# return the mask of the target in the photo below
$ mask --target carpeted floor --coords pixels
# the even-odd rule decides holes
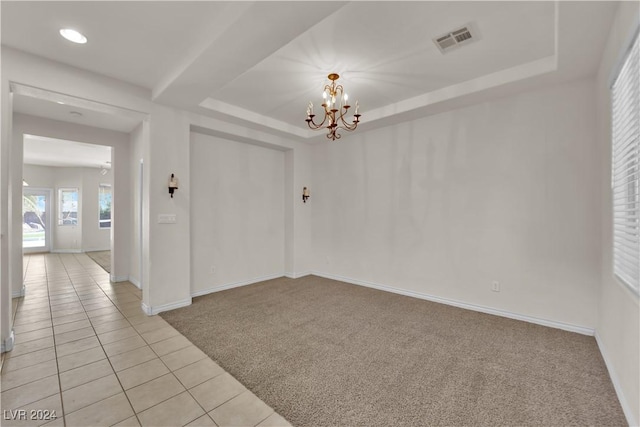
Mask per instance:
[[[107,251],[98,251],[86,252],[86,255],[93,259],[96,263],[100,265],[106,272],[110,273],[111,267],[111,251],[109,250]]]
[[[626,421],[594,338],[312,276],[297,279],[280,278],[195,298],[191,306],[164,313],[160,315],[295,426],[357,426],[510,425],[562,426],[571,425],[624,426]]]

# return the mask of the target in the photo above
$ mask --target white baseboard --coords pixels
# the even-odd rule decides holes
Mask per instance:
[[[273,279],[278,278],[284,276],[281,274],[277,274],[275,275],[265,276],[244,281],[235,282],[233,283],[216,286],[202,290],[196,291],[191,293],[191,297],[196,297],[212,293],[234,288],[248,285],[259,282]]]
[[[150,306],[149,306],[143,302],[141,303],[141,307],[144,313],[149,316],[152,315],[152,311]]]
[[[2,353],[7,352],[12,350],[14,346],[15,338],[14,331],[12,330],[9,337],[3,341],[0,345],[0,353]]]
[[[82,250],[78,249],[55,249],[51,251],[52,253],[71,254],[75,254],[82,253]]]
[[[16,298],[23,297],[26,295],[26,287],[23,285],[19,291],[13,291],[12,294],[12,298]]]
[[[312,274],[312,272],[308,271],[304,272],[297,272],[299,273],[293,272],[287,272],[285,273],[285,277],[292,278],[294,279],[306,276]]]
[[[128,276],[128,281],[135,285],[138,289],[142,289],[141,285],[138,279],[137,279],[132,276]]]
[[[110,281],[113,282],[122,282],[127,281],[129,280],[129,276],[120,276],[110,275]]]
[[[595,331],[593,328],[533,317],[503,310],[479,305],[472,304],[460,301],[412,291],[387,286],[371,282],[353,279],[346,277],[314,271],[313,275],[371,288],[431,301],[470,310],[499,316],[527,322],[578,333],[585,335],[593,336]]]
[[[191,305],[192,301],[191,298],[183,300],[158,306],[149,306],[143,302],[141,305],[141,307],[145,314],[149,315],[149,316],[158,314],[162,312],[171,310]]]
[[[611,379],[618,398],[629,426],[638,426],[640,420],[636,420],[628,401],[625,396],[619,380],[619,378],[608,355],[608,353],[601,339],[597,330],[595,333],[595,338]]]

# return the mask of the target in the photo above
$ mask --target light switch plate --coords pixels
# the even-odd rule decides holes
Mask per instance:
[[[159,214],[158,217],[158,223],[163,224],[175,224],[177,221],[176,214]]]

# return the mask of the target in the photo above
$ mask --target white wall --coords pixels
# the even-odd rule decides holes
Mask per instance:
[[[148,241],[149,263],[144,267],[145,283],[150,283],[147,290],[143,285],[143,306],[147,312],[153,313],[191,304],[191,273],[190,214],[191,198],[195,197],[191,183],[189,147],[191,131],[195,132],[230,139],[251,145],[267,146],[277,150],[292,150],[294,155],[287,158],[288,171],[285,197],[290,208],[287,215],[289,233],[284,243],[295,246],[295,250],[290,246],[286,252],[290,255],[286,263],[287,271],[295,275],[308,265],[309,253],[304,251],[310,241],[306,237],[309,231],[310,211],[302,208],[302,203],[293,204],[294,200],[299,200],[300,194],[297,188],[304,178],[310,173],[307,161],[308,147],[303,143],[297,143],[286,139],[206,117],[154,104],[149,121],[149,152],[147,158],[149,167],[145,167],[146,193],[148,200],[148,215],[143,218],[148,220]],[[167,189],[168,179],[172,172],[179,180],[180,189],[170,199]],[[176,214],[176,224],[158,224],[159,214]]]
[[[104,175],[100,174],[100,169],[75,167],[71,168],[25,165],[23,169],[23,177],[31,187],[52,189],[51,211],[52,227],[51,233],[52,251],[77,251],[81,252],[110,249],[110,229],[101,229],[98,225],[99,208],[98,203],[98,188],[100,184],[112,184],[112,174],[110,170]],[[58,192],[59,188],[79,188],[79,220],[77,226],[61,226],[57,224]]]
[[[596,336],[629,423],[638,426],[640,422],[640,317],[639,298],[621,284],[613,275],[612,262],[612,250],[611,163],[611,123],[610,86],[624,55],[639,25],[640,7],[638,2],[622,2],[619,7],[600,66],[596,83],[598,128],[597,136],[600,165],[600,209],[602,217],[601,231],[602,235],[601,284],[599,300]]]
[[[283,276],[285,271],[285,198],[285,155],[283,151],[192,133],[190,152],[190,166],[191,286],[191,294],[209,293],[217,288],[263,280],[267,278]]]
[[[598,163],[595,137],[593,80],[585,80],[485,103],[373,131],[352,133],[338,142],[318,144],[313,147],[313,242],[317,263],[313,269],[321,273],[460,302],[580,328],[587,332],[596,326],[599,271],[599,232]],[[490,291],[493,280],[500,281],[501,292]]]
[[[129,239],[130,249],[130,257],[129,280],[140,288],[142,284],[141,257],[141,234],[142,230],[141,215],[141,196],[140,192],[141,180],[140,173],[141,161],[144,157],[143,152],[143,137],[144,127],[142,123],[130,134],[130,156],[129,163],[130,185],[128,190],[129,202],[131,209],[130,234]]]
[[[110,280],[115,282],[126,281],[129,277],[130,259],[132,255],[130,248],[130,228],[132,211],[129,193],[131,189],[130,172],[130,158],[129,135],[121,133],[123,139],[106,145],[111,145],[112,177],[112,220],[111,235],[112,247],[110,264]]]
[[[12,229],[10,214],[10,188],[15,188],[11,179],[12,170],[10,160],[12,148],[12,98],[9,81],[3,68],[0,80],[0,100],[1,104],[0,143],[0,351],[4,352],[12,350],[14,341],[12,307],[12,290],[11,275],[17,276],[16,268],[22,268],[21,264],[14,263],[11,254],[14,248],[11,242],[9,233]]]

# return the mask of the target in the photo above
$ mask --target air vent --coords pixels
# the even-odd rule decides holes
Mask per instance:
[[[435,38],[433,40],[436,45],[443,54],[455,49],[456,48],[476,40],[477,38],[471,24],[468,24],[463,27],[458,28]]]

